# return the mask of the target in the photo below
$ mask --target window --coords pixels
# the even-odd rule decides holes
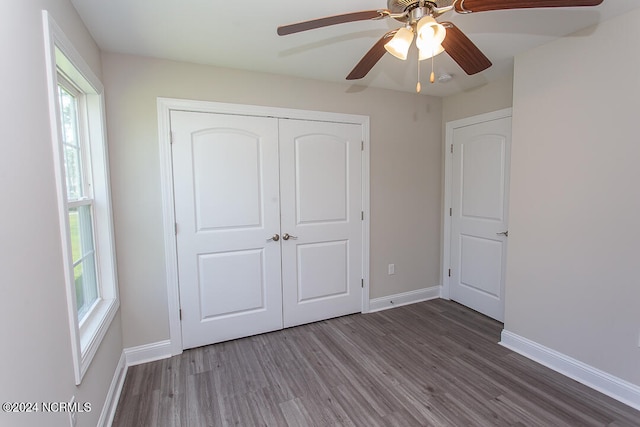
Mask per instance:
[[[66,286],[61,292],[66,292],[72,341],[72,350],[77,384],[79,385],[119,306],[116,278],[106,143],[104,132],[103,88],[101,83],[45,10],[43,16],[48,77],[51,130],[58,197],[58,208]]]
[[[93,206],[92,187],[87,166],[90,162],[90,155],[87,142],[79,125],[86,122],[83,111],[86,107],[84,100],[84,94],[76,88],[62,75],[58,73],[58,98],[59,102],[61,141],[64,160],[64,167],[69,230],[69,239],[71,243],[71,258],[74,274],[77,320],[81,325],[95,306],[100,297],[96,267],[96,256],[93,229]]]

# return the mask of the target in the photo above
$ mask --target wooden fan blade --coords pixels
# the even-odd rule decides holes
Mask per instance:
[[[277,34],[281,36],[300,32],[323,27],[344,23],[367,20],[378,19],[388,16],[390,12],[387,10],[372,10],[366,11],[355,12],[327,17],[281,26],[277,28]]]
[[[446,35],[442,45],[445,50],[454,61],[469,75],[475,74],[485,70],[493,64],[468,37],[457,27],[453,23],[447,22],[441,23],[446,29]]]
[[[596,6],[602,3],[604,0],[462,0],[455,4],[456,11],[460,13],[464,13],[511,9],[536,8],[567,7]]]
[[[356,80],[365,77],[368,73],[383,56],[387,52],[384,46],[396,33],[399,30],[392,30],[381,37],[357,64],[346,78],[348,80]]]

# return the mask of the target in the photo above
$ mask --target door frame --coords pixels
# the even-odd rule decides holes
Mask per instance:
[[[512,117],[512,108],[507,108],[470,117],[452,121],[446,123],[445,134],[445,138],[443,147],[444,159],[444,190],[442,240],[442,262],[441,269],[442,285],[440,297],[449,300],[450,298],[450,280],[448,271],[451,267],[451,220],[450,211],[452,204],[452,158],[451,147],[453,144],[453,134],[456,129],[489,121]]]
[[[165,253],[165,272],[167,291],[167,302],[170,338],[169,345],[172,356],[183,353],[181,328],[177,254],[176,225],[174,208],[173,171],[172,165],[170,115],[171,111],[179,111],[198,112],[293,119],[355,124],[361,125],[362,131],[362,209],[364,216],[362,223],[362,269],[363,281],[361,311],[365,313],[369,311],[369,306],[370,212],[370,120],[368,116],[251,105],[224,103],[157,97],[158,135],[160,157],[160,177],[162,200],[164,245]]]

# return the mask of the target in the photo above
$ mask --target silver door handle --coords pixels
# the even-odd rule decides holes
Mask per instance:
[[[286,233],[282,236],[283,240],[295,239],[294,240],[298,238],[297,236],[290,235],[287,233]]]
[[[272,240],[276,242],[279,241],[280,237],[278,233],[274,234],[271,238],[267,239],[267,241],[271,241]]]
[[[508,229],[507,231],[496,233],[498,235],[505,235],[503,236],[508,237]]]

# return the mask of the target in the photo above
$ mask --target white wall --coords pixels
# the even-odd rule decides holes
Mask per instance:
[[[0,212],[0,317],[2,326],[0,334],[0,402],[67,402],[74,394],[78,402],[91,402],[93,411],[78,415],[78,426],[95,426],[122,350],[120,317],[117,315],[80,387],[75,386],[67,311],[55,185],[50,131],[41,9],[47,9],[97,75],[101,75],[99,51],[68,0],[1,0],[0,5],[0,43],[3,59],[0,74],[3,90],[0,99],[0,116],[2,133],[0,163],[0,198],[2,205]],[[69,426],[68,414],[8,414],[0,411],[0,426]]]
[[[506,294],[506,318],[505,329],[637,385],[640,385],[640,284],[638,280],[640,229],[640,198],[637,187],[640,180],[640,139],[638,135],[640,112],[640,56],[637,49],[640,36],[640,9],[570,37],[566,37],[518,56],[515,63],[510,224]]]
[[[117,54],[104,54],[102,58],[106,94],[117,247],[125,348],[159,341],[169,338],[162,227],[156,97],[167,97],[368,115],[371,119],[371,298],[379,297],[439,285],[439,263],[441,140],[441,101],[437,98],[300,79]],[[387,276],[388,263],[396,263],[396,275]]]

